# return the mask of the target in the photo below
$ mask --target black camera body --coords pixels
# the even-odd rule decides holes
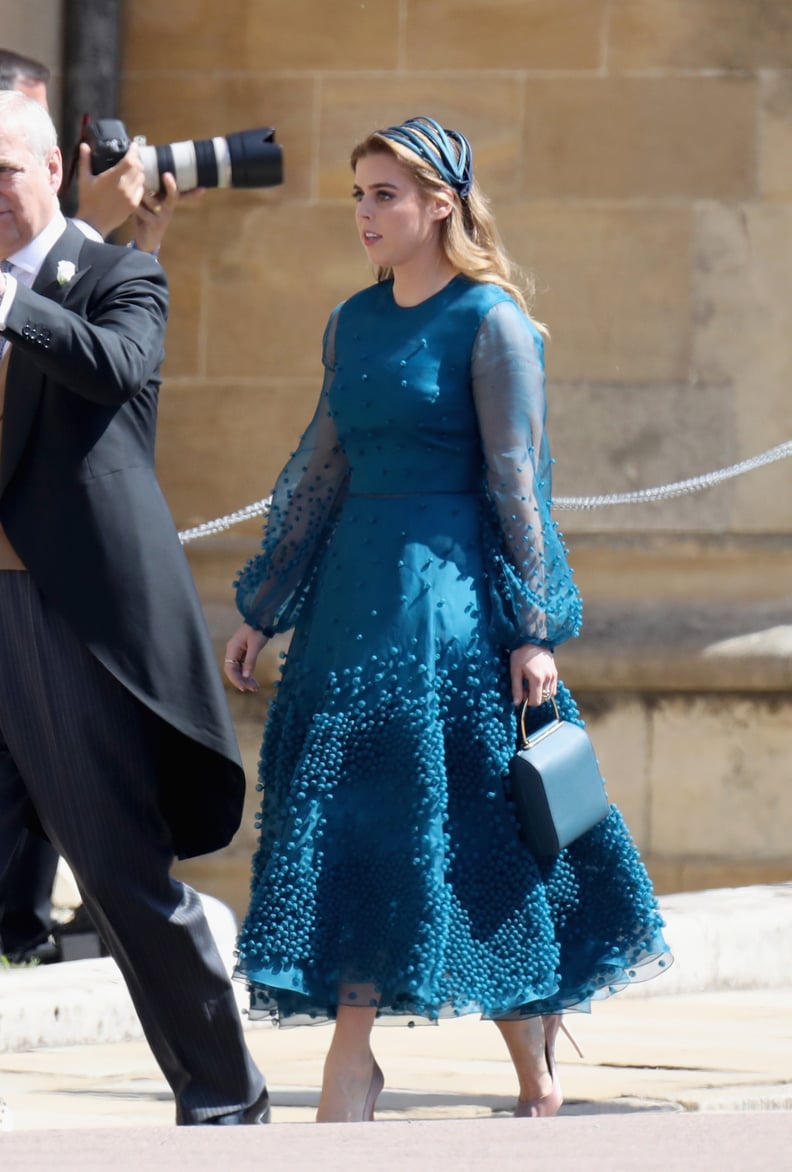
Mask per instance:
[[[161,190],[163,172],[174,174],[179,192],[201,187],[260,188],[283,183],[282,147],[275,142],[275,130],[269,127],[247,130],[205,140],[192,140],[160,146],[148,146],[142,138],[130,139],[123,123],[115,119],[86,119],[82,137],[91,147],[91,169],[93,174],[100,174],[124,158],[133,140],[138,144],[148,190]]]
[[[83,141],[87,141],[91,149],[91,170],[93,174],[99,174],[107,170],[121,160],[126,154],[131,143],[123,123],[114,119],[87,120],[83,130]]]

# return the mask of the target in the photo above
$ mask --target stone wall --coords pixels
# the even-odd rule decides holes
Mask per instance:
[[[165,256],[174,296],[161,450],[163,482],[181,524],[204,518],[264,494],[310,410],[317,390],[321,330],[331,305],[369,278],[350,215],[348,150],[368,130],[423,109],[466,131],[474,143],[479,178],[493,199],[508,246],[537,279],[537,314],[552,327],[548,362],[559,493],[596,492],[667,481],[746,456],[788,438],[792,352],[787,289],[792,233],[792,10],[783,0],[387,0],[215,2],[129,0],[123,104],[129,127],[161,142],[272,123],[286,149],[285,186],[264,192],[210,193],[178,217]],[[789,533],[792,463],[785,463],[707,495],[650,508],[570,516],[564,528],[572,535],[655,531]],[[242,451],[256,457],[230,461],[216,457]]]
[[[181,527],[194,524],[264,496],[312,410],[319,384],[321,331],[331,306],[370,278],[353,229],[348,161],[350,147],[369,130],[424,110],[469,134],[509,250],[537,279],[536,313],[552,328],[549,362],[550,427],[560,496],[608,492],[673,481],[747,457],[790,437],[792,354],[788,289],[792,258],[792,11],[785,0],[378,0],[213,2],[130,0],[127,17],[123,111],[130,128],[160,143],[271,123],[285,147],[286,183],[267,192],[211,192],[179,213],[164,254],[174,298],[160,447],[161,478]],[[792,862],[779,828],[792,818],[788,770],[792,461],[785,461],[701,494],[659,504],[560,514],[588,609],[585,636],[559,657],[590,721],[612,795],[625,810],[661,890],[791,877]],[[234,625],[227,585],[258,537],[256,524],[189,549],[218,640]],[[253,834],[250,819],[235,848],[196,876],[236,903]],[[255,773],[262,704],[231,697],[251,776]]]
[[[273,124],[285,149],[286,182],[278,189],[208,193],[179,210],[162,255],[173,293],[159,451],[160,478],[181,528],[263,497],[311,412],[319,388],[321,332],[331,306],[371,278],[354,232],[347,160],[351,146],[371,129],[423,111],[467,132],[508,247],[537,280],[536,314],[552,328],[548,355],[551,438],[557,460],[556,494],[577,496],[665,483],[733,462],[787,440],[792,430],[789,289],[792,266],[792,6],[785,0],[321,0],[126,0],[122,113],[130,129],[160,143]],[[780,828],[792,821],[789,775],[792,461],[786,460],[701,494],[652,505],[559,514],[588,608],[585,635],[558,657],[588,716],[612,795],[623,806],[660,889],[791,878],[792,862]],[[189,549],[218,645],[236,622],[229,600],[232,575],[257,542],[257,525],[252,523]],[[233,850],[187,872],[239,908],[244,900],[255,794],[250,817]],[[262,701],[231,697],[252,780],[263,713]]]

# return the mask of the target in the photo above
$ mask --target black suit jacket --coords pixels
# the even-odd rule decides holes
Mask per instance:
[[[19,286],[3,333],[14,344],[9,361],[0,463],[0,521],[42,593],[89,649],[122,684],[165,722],[162,806],[173,832],[175,852],[184,858],[225,846],[240,824],[245,782],[223,687],[192,576],[154,472],[156,416],[168,299],[164,272],[150,256],[132,250],[90,241],[70,223],[43,265],[32,290]],[[59,261],[75,266],[73,276],[58,283]]]

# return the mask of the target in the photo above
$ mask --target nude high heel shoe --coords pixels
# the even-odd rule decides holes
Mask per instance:
[[[316,1119],[317,1123],[338,1122],[356,1123],[373,1121],[376,1102],[384,1086],[384,1075],[372,1054],[372,1071],[363,1102],[359,1109],[359,1116],[354,1105],[354,1099],[346,1103],[342,1100],[340,1104],[329,1089],[332,1084],[328,1082],[327,1070],[326,1070]],[[333,1102],[332,1111],[325,1102],[325,1098]]]
[[[545,1057],[548,1071],[552,1081],[551,1090],[545,1095],[533,1100],[518,1100],[514,1113],[515,1117],[550,1117],[556,1115],[563,1102],[563,1095],[555,1059],[555,1043],[560,1028],[564,1032],[582,1059],[583,1055],[575,1039],[563,1022],[560,1013],[543,1017],[545,1036]]]
[[[362,1119],[364,1121],[374,1121],[374,1108],[378,1097],[384,1086],[384,1077],[383,1073],[375,1060],[371,1080],[365,1101]]]

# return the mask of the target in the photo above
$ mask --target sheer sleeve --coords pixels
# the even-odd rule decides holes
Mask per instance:
[[[310,587],[319,558],[327,543],[346,487],[348,464],[329,408],[328,393],[334,372],[335,334],[340,306],[332,315],[325,332],[323,348],[324,377],[321,395],[314,417],[276,483],[264,528],[261,552],[246,564],[235,583],[237,605],[246,622],[268,635],[288,630],[293,626]]]
[[[492,567],[490,586],[496,638],[511,649],[529,642],[551,647],[579,633],[582,610],[561,534],[550,516],[551,462],[545,431],[546,402],[542,337],[524,313],[511,300],[498,303],[488,312],[479,329],[472,357],[473,392],[479,421],[485,469],[485,523]]]

